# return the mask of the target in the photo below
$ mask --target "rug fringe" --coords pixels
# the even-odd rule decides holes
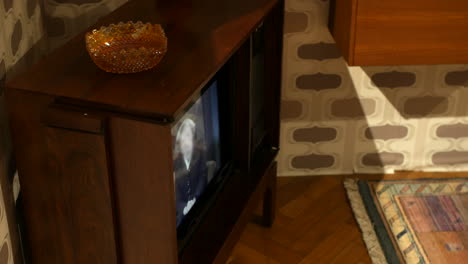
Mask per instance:
[[[355,217],[360,227],[363,234],[363,239],[366,245],[371,259],[374,264],[388,264],[388,263],[384,254],[377,236],[375,232],[373,224],[370,220],[363,202],[361,196],[359,192],[359,188],[356,179],[345,179],[344,184],[347,191],[348,198],[351,204],[352,209]]]

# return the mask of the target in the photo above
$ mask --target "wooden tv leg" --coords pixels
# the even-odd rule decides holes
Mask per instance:
[[[268,181],[268,184],[264,193],[263,202],[263,207],[262,224],[267,227],[271,227],[273,224],[275,218],[276,210],[276,186],[277,178],[276,173],[270,173]]]

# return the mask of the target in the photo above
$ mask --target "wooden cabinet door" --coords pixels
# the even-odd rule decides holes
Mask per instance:
[[[413,0],[409,1],[399,0],[336,0],[332,8],[334,12],[334,26],[333,33],[338,46],[350,65],[389,65],[412,64],[445,64],[468,63],[468,1],[462,0]]]
[[[96,263],[109,264],[118,263],[116,247],[117,243],[115,234],[113,202],[108,163],[106,140],[104,132],[104,121],[99,118],[89,116],[85,113],[70,111],[48,107],[41,117],[42,129],[45,141],[46,164],[45,165],[46,173],[37,175],[38,188],[44,188],[46,195],[38,205],[42,207],[45,217],[44,225],[55,240],[47,242],[53,245],[53,261],[48,263]]]
[[[104,130],[105,122],[99,118],[93,117],[78,111],[69,111],[52,107],[54,98],[10,89],[8,95],[8,102],[12,132],[21,187],[26,232],[23,237],[28,246],[26,252],[32,264],[50,264],[54,263],[67,264],[119,264],[118,258],[112,188],[108,167],[108,146]]]
[[[43,198],[42,209],[46,217],[48,232],[53,232],[54,241],[45,242],[53,245],[54,262],[48,263],[75,263],[79,264],[92,263],[112,264],[117,262],[116,243],[114,229],[113,208],[108,171],[105,140],[103,135],[81,131],[52,127],[45,127],[47,154],[47,173],[43,178],[37,180],[48,190],[47,195]]]

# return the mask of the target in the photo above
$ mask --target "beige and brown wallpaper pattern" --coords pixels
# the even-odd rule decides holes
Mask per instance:
[[[21,71],[31,60],[23,57],[37,42],[45,42],[46,48],[37,50],[46,53],[64,42],[75,34],[90,26],[100,17],[109,13],[128,0],[0,0],[0,175],[1,179],[6,179],[8,171],[8,162],[11,156],[12,150],[4,104],[4,81],[13,72]],[[9,229],[15,228],[15,223],[8,223],[5,208],[4,189],[12,186],[0,186],[0,264],[13,264],[12,248]],[[28,54],[28,56],[37,57],[45,54]],[[2,183],[9,182],[3,180]]]
[[[284,176],[299,175],[391,172],[398,170],[454,171],[468,170],[468,65],[393,66],[373,67],[348,67],[338,51],[327,27],[329,4],[328,0],[286,0],[284,47],[281,152],[279,158],[279,174]]]

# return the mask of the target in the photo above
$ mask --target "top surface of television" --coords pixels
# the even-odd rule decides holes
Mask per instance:
[[[137,13],[139,20],[163,24],[169,42],[167,54],[158,66],[146,72],[124,75],[106,74],[95,66],[89,56],[83,41],[85,32],[74,38],[45,58],[36,66],[8,81],[7,87],[56,96],[89,104],[98,109],[166,123],[170,123],[183,112],[191,96],[199,93],[202,84],[227,61],[234,51],[244,42],[246,37],[255,26],[277,2],[268,0],[248,1],[226,0],[222,1],[202,0],[195,4],[185,1],[139,0],[141,1],[129,1],[104,19],[99,20],[92,28],[134,19]],[[235,21],[235,30],[233,30],[233,21]]]

